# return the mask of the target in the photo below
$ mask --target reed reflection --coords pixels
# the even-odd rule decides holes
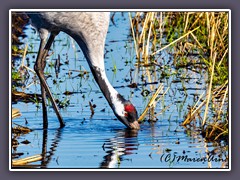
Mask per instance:
[[[62,131],[60,128],[56,130],[55,135],[49,148],[47,145],[48,145],[48,136],[49,130],[47,129],[43,129],[42,144],[42,150],[41,154],[34,155],[24,158],[17,160],[15,160],[12,164],[12,168],[47,168],[47,167],[49,163],[52,159],[52,157],[57,149],[59,143],[61,139]],[[32,164],[33,163],[35,164]]]

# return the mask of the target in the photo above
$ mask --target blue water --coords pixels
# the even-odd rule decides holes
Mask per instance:
[[[226,158],[224,152],[219,151],[208,161],[203,159],[208,157],[208,152],[220,147],[204,141],[201,135],[197,132],[188,131],[180,125],[184,118],[187,105],[193,103],[193,96],[189,95],[186,99],[183,91],[179,91],[183,84],[179,83],[171,85],[171,89],[167,95],[157,105],[155,111],[158,113],[167,106],[171,106],[168,110],[158,115],[158,121],[154,124],[147,122],[141,123],[141,130],[137,131],[131,131],[126,129],[115,117],[95,82],[91,73],[87,74],[82,78],[76,76],[80,73],[75,70],[85,70],[90,72],[89,67],[81,51],[77,45],[70,37],[61,32],[56,39],[53,47],[54,53],[49,59],[48,63],[54,63],[59,54],[63,64],[58,78],[56,78],[54,67],[46,66],[46,74],[52,75],[47,80],[55,98],[62,100],[70,100],[70,105],[60,110],[67,127],[58,130],[59,125],[57,118],[49,102],[48,112],[49,126],[47,131],[42,131],[42,116],[41,103],[39,108],[36,103],[24,103],[20,102],[12,106],[21,110],[22,116],[13,120],[13,122],[34,129],[28,134],[16,138],[20,142],[27,140],[31,142],[27,145],[20,143],[16,152],[20,152],[25,153],[20,158],[26,157],[42,153],[44,148],[46,148],[46,158],[42,161],[31,163],[29,167],[50,168],[210,168],[221,168],[223,163],[219,157]],[[136,70],[131,74],[130,70],[135,67],[135,52],[133,43],[129,37],[130,27],[127,13],[116,13],[115,18],[116,27],[111,23],[107,37],[105,50],[106,52],[105,64],[108,78],[113,85],[123,95],[131,100],[140,114],[141,114],[150,98],[141,96],[142,88],[149,88],[150,85],[146,86],[140,86],[136,89],[132,89],[128,87],[132,80],[138,83],[142,83],[139,77],[132,79]],[[22,40],[26,43],[32,44],[28,49],[34,53],[26,55],[30,62],[30,68],[33,68],[39,41],[37,34],[28,26],[26,32],[28,37]],[[191,87],[193,85],[201,90],[189,90],[187,94],[196,93],[201,94],[204,90],[204,85],[196,85],[195,81],[200,78],[199,75],[192,72],[192,78],[186,86]],[[24,90],[25,92],[36,93],[40,94],[39,80]],[[89,101],[96,105],[94,116],[91,116]],[[169,85],[171,80],[169,79],[163,82],[165,90]],[[31,84],[34,76],[30,71],[30,77],[26,85]],[[66,96],[62,93],[66,91],[75,92],[72,95]],[[57,81],[57,85],[53,83],[53,79]],[[68,59],[70,64],[64,64]],[[117,70],[114,72],[113,67],[115,66]],[[24,124],[26,119],[29,124]],[[157,83],[154,88],[159,87]],[[163,57],[168,58],[169,54]],[[179,156],[187,157],[182,159]],[[69,70],[73,73],[69,75]]]

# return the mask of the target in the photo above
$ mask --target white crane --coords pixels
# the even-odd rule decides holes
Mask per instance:
[[[82,50],[88,63],[92,73],[96,81],[114,113],[119,120],[129,128],[134,129],[139,129],[140,127],[137,120],[138,118],[137,111],[130,101],[124,99],[113,87],[110,83],[106,75],[104,63],[104,49],[106,36],[109,24],[110,14],[109,12],[27,12],[27,15],[30,17],[32,25],[36,27],[39,33],[41,41],[40,42],[40,46],[36,62],[34,68],[40,80],[41,87],[43,114],[43,125],[46,129],[48,125],[46,103],[46,94],[48,95],[58,118],[61,128],[65,125],[56,103],[48,86],[44,76],[44,70],[46,63],[46,57],[56,35],[61,31],[65,32],[75,40]],[[49,32],[50,35],[48,39]]]

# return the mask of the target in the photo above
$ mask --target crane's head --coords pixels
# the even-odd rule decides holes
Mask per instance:
[[[140,129],[140,127],[138,121],[138,114],[135,107],[134,106],[130,101],[126,100],[119,94],[118,93],[117,99],[114,104],[114,106],[113,110],[118,119],[129,128],[132,129]]]

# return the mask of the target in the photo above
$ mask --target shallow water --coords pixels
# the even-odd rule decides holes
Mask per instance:
[[[63,101],[69,100],[70,104],[68,107],[61,109],[61,113],[66,124],[66,128],[58,129],[59,126],[57,118],[51,106],[48,109],[49,129],[44,131],[42,129],[42,114],[41,107],[36,107],[36,103],[24,103],[20,102],[12,106],[21,110],[22,116],[12,121],[35,130],[27,134],[16,138],[20,142],[27,140],[31,142],[28,145],[20,143],[16,150],[11,151],[24,153],[21,158],[43,153],[45,156],[45,160],[32,163],[26,167],[57,168],[210,168],[221,168],[223,161],[226,157],[219,146],[215,146],[211,143],[206,143],[200,134],[196,132],[188,131],[180,125],[184,118],[185,110],[187,105],[192,104],[194,92],[200,94],[204,91],[204,85],[195,86],[196,82],[200,78],[198,74],[193,74],[187,85],[187,88],[192,88],[192,83],[196,89],[188,89],[189,97],[185,98],[184,92],[179,90],[182,86],[181,83],[175,83],[170,92],[157,106],[155,111],[159,112],[166,106],[173,104],[167,111],[159,115],[157,123],[144,122],[141,126],[141,130],[137,131],[132,131],[127,129],[116,119],[90,73],[81,78],[75,70],[85,70],[89,72],[89,68],[79,48],[71,39],[63,33],[59,33],[53,48],[55,53],[49,58],[49,62],[54,63],[59,54],[63,64],[57,79],[53,67],[46,66],[46,74],[49,74],[48,83],[55,97]],[[118,91],[135,104],[139,114],[143,111],[149,99],[141,95],[142,89],[150,85],[140,86],[136,89],[132,89],[128,87],[134,74],[131,70],[134,66],[135,61],[134,54],[133,42],[128,40],[129,28],[128,14],[116,13],[115,18],[116,27],[111,23],[108,34],[106,44],[105,64],[109,80]],[[37,52],[38,46],[37,34],[32,31],[30,27],[26,31],[29,38],[22,40],[33,45],[32,52]],[[24,92],[36,93],[40,93],[39,80],[38,83],[30,86]],[[30,62],[30,66],[32,69],[36,57],[35,53],[26,55]],[[91,115],[89,101],[97,106],[94,109],[94,115]],[[66,91],[75,92],[71,95],[67,96],[61,93]],[[170,79],[164,82],[165,89],[168,87]],[[207,153],[217,149],[219,149],[216,154]],[[30,73],[30,79],[26,84],[30,84],[33,75]],[[167,53],[163,58],[168,58]],[[117,67],[115,72],[113,67]],[[53,82],[57,80],[57,85]],[[71,70],[72,74],[68,75]],[[26,119],[28,123],[25,124]]]

